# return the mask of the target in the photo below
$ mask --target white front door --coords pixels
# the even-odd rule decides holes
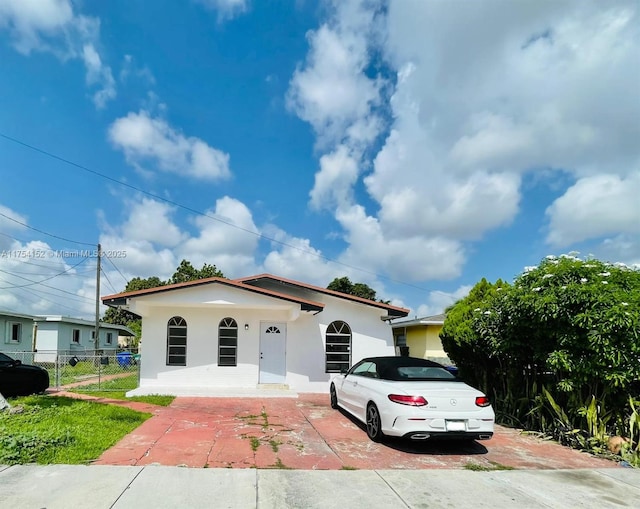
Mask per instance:
[[[286,323],[261,322],[260,341],[259,384],[280,384],[285,382],[286,374]]]

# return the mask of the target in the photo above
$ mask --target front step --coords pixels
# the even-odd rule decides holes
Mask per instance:
[[[262,383],[264,384],[259,384],[258,383],[257,388],[263,390],[263,389],[268,390],[290,390],[290,388],[288,384],[275,383]]]

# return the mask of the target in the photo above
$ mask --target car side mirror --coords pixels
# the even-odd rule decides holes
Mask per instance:
[[[22,364],[21,360],[15,359],[13,362],[13,366],[20,366]]]
[[[342,367],[340,372],[342,375],[346,375],[350,369]]]

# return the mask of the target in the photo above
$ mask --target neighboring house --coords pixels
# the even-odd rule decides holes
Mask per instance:
[[[118,344],[119,348],[124,349],[131,347],[132,340],[134,336],[120,334],[117,339]]]
[[[148,394],[152,393],[206,395],[208,391],[225,389],[287,388],[299,392],[326,392],[332,376],[366,356],[394,355],[393,337],[389,321],[409,314],[405,309],[267,274],[233,280],[217,277],[102,297],[102,302],[108,306],[125,309],[142,317],[140,387],[128,394]]]
[[[34,322],[34,316],[16,313],[9,311],[0,311],[0,352],[8,354],[18,351],[31,351],[33,348]]]
[[[445,317],[444,313],[432,316],[392,322],[392,326],[394,339],[394,344],[398,353],[404,347],[408,347],[408,355],[412,357],[424,358],[447,365],[452,364],[443,348],[439,335],[444,323]]]
[[[95,344],[95,322],[93,321],[62,316],[49,316],[34,316],[36,327],[36,348],[38,352],[36,360],[42,362],[55,360],[55,352],[82,356],[82,354],[93,355],[96,349],[106,354],[115,352],[118,348],[118,336],[124,334],[133,335],[132,331],[125,326],[101,322],[99,328],[99,338],[98,345]]]

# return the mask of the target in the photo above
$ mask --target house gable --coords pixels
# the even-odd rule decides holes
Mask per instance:
[[[322,301],[324,296],[330,296],[368,306],[378,308],[386,312],[385,319],[392,319],[407,316],[409,310],[395,306],[324,288],[268,274],[262,274],[260,275],[237,279],[235,281],[248,285],[272,290],[278,292],[283,292]]]
[[[293,305],[298,306],[302,311],[319,312],[323,310],[324,304],[297,296],[246,285],[223,278],[208,278],[200,280],[136,291],[117,294],[103,297],[102,300],[105,305],[125,309],[141,316],[151,307],[160,305],[208,307],[214,306],[257,307],[279,307],[283,309],[289,308]]]

